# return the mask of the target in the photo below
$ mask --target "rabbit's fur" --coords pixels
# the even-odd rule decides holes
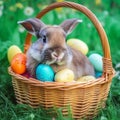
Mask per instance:
[[[94,75],[94,69],[92,65],[90,63],[86,56],[81,53],[81,52],[74,49],[70,47],[66,44],[66,35],[68,35],[73,29],[77,24],[77,23],[81,22],[80,20],[76,19],[70,19],[66,20],[61,24],[58,26],[52,26],[46,25],[40,20],[36,18],[32,18],[34,19],[30,19],[23,21],[18,22],[25,27],[28,32],[34,35],[38,38],[38,40],[32,44],[27,52],[27,64],[26,64],[28,72],[32,75],[35,76],[35,72],[36,68],[39,63],[43,63],[51,65],[55,72],[57,72],[65,68],[69,68],[70,69],[74,72],[75,76],[75,80],[77,80],[79,77],[87,75]]]

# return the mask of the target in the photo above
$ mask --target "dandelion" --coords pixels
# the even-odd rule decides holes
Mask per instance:
[[[34,9],[31,7],[26,7],[24,10],[24,14],[27,16],[31,16],[34,12]]]
[[[42,8],[43,9],[47,7],[49,5],[42,5],[41,9]]]
[[[38,3],[37,6],[40,10],[41,9],[42,5]]]
[[[102,4],[101,3],[101,0],[95,0],[95,4],[98,5]]]
[[[57,13],[58,12],[61,12],[62,10],[62,8],[56,8]],[[63,2],[65,0],[56,0],[56,2]]]
[[[62,10],[62,8],[57,8],[55,9],[57,12],[61,12]]]
[[[24,8],[23,7],[23,5],[22,4],[18,2],[18,3],[15,4],[16,7],[20,9]]]
[[[65,0],[56,0],[56,2],[63,2]]]
[[[15,12],[16,11],[16,7],[12,6],[10,6],[9,9],[10,11]]]

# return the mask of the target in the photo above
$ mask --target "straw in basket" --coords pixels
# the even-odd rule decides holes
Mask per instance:
[[[50,5],[41,11],[37,16],[37,18],[41,18],[48,12],[56,8],[62,7],[66,7],[74,9],[81,12],[87,16],[92,22],[97,30],[101,41],[104,55],[103,60],[103,73],[102,77],[98,78],[98,80],[85,83],[71,82],[66,83],[52,82],[42,82],[32,78],[27,78],[21,75],[16,74],[12,71],[10,67],[8,69],[9,73],[12,77],[13,88],[14,88],[17,103],[22,103],[27,104],[33,107],[37,107],[41,105],[45,107],[46,108],[50,108],[55,106],[58,107],[64,107],[68,105],[70,105],[71,110],[72,112],[73,118],[81,118],[85,117],[87,118],[91,118],[96,115],[97,115],[99,108],[100,108],[104,107],[108,94],[112,78],[114,74],[112,66],[110,51],[108,40],[104,30],[100,23],[96,17],[89,9],[84,6],[77,4],[73,2],[58,2],[60,3],[55,3]],[[32,35],[31,34],[27,34],[24,50],[27,51],[31,43],[31,39]],[[67,110],[63,110],[64,115],[68,114]]]

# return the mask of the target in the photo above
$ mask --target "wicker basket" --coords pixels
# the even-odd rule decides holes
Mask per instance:
[[[41,105],[45,107],[46,108],[50,108],[55,106],[58,107],[64,107],[68,105],[70,105],[71,110],[72,112],[73,118],[83,118],[81,117],[91,118],[96,115],[97,115],[99,108],[103,108],[105,106],[105,102],[107,98],[110,87],[111,81],[114,74],[114,69],[113,71],[112,65],[108,40],[104,30],[100,23],[96,17],[90,10],[83,6],[79,4],[77,4],[73,2],[59,2],[50,5],[40,12],[37,16],[37,18],[41,18],[44,15],[51,10],[52,10],[59,7],[67,7],[75,9],[85,14],[92,22],[96,28],[100,37],[100,38],[102,45],[104,55],[103,62],[103,73],[102,77],[98,78],[98,80],[94,81],[90,81],[85,83],[71,82],[67,83],[51,82],[42,82],[32,78],[29,79],[21,75],[16,74],[12,71],[10,67],[8,69],[9,73],[12,77],[12,81],[17,101],[17,103],[22,103],[27,104],[33,107],[37,107]],[[29,47],[31,43],[31,39],[32,35],[28,33],[26,38],[25,45],[25,53]],[[64,115],[68,114],[67,109],[64,109],[63,112]]]

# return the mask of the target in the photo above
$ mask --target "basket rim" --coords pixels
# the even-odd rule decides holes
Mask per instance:
[[[43,82],[34,78],[28,78],[24,76],[14,73],[10,67],[8,69],[9,74],[13,76],[15,77],[13,78],[18,78],[18,80],[20,80],[25,83],[34,84],[34,86],[43,86],[51,88],[57,88],[55,87],[63,88],[72,87],[70,88],[79,87],[84,88],[97,85],[101,85],[111,81],[114,74],[114,71],[112,65],[110,50],[108,39],[103,27],[95,15],[89,9],[82,5],[78,4],[74,2],[57,2],[48,6],[41,11],[40,11],[36,17],[37,18],[41,18],[48,12],[56,8],[62,7],[66,7],[75,9],[85,14],[91,21],[97,30],[102,44],[104,56],[103,59],[103,72],[102,77],[99,78],[93,81],[94,80],[91,80],[87,82],[69,82]],[[30,45],[31,41],[31,39],[32,35],[28,33],[25,40],[24,48],[25,52],[24,50],[25,54],[27,50]]]
[[[56,81],[52,82],[43,82],[34,78],[28,78],[22,75],[14,73],[11,68],[12,67],[8,67],[8,73],[19,81],[27,84],[30,84],[37,87],[41,86],[42,87],[46,87],[47,89],[51,89],[58,88],[62,90],[64,89],[65,91],[65,89],[69,90],[67,89],[81,88],[85,88],[92,87],[96,85],[102,85],[106,83],[111,82],[112,78],[110,81],[109,79],[105,80],[107,78],[104,78],[104,76],[94,79],[96,80],[92,80],[85,82],[79,82],[75,81],[69,82],[54,82]]]

